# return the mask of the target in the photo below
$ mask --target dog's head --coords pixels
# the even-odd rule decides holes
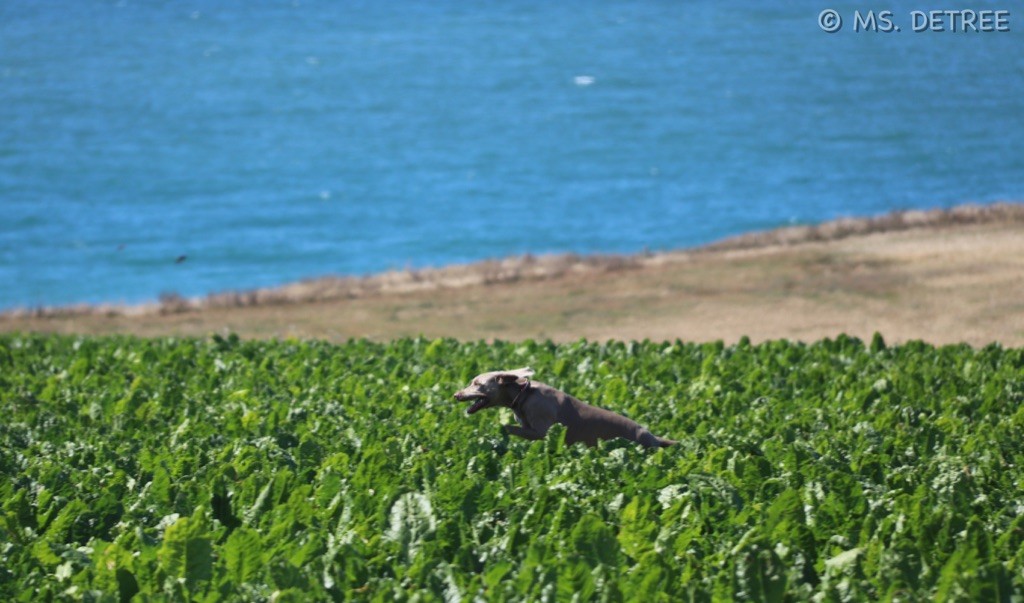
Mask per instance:
[[[523,386],[534,373],[529,367],[514,370],[496,371],[481,374],[475,377],[468,386],[458,391],[453,395],[457,401],[473,401],[472,405],[466,410],[467,414],[473,414],[482,409],[490,407],[511,405],[516,396]]]

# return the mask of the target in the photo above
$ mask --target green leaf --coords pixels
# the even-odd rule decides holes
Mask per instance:
[[[493,588],[499,584],[502,580],[511,570],[513,566],[511,562],[507,560],[500,560],[493,564],[489,564],[484,574],[483,579],[484,584],[489,588]]]
[[[165,530],[163,543],[158,554],[161,570],[170,577],[183,582],[186,588],[190,591],[196,588],[200,582],[207,581],[212,577],[213,555],[213,547],[207,532],[209,526],[204,518],[203,510],[199,507],[191,517],[181,517]]]
[[[399,497],[391,508],[389,527],[385,534],[386,538],[399,544],[402,556],[407,562],[411,562],[418,552],[424,540],[432,535],[436,527],[436,520],[430,499],[424,494],[417,492],[409,492]]]
[[[620,516],[620,527],[617,539],[624,553],[637,560],[653,549],[658,527],[654,522],[648,519],[647,515],[649,507],[646,503],[642,506],[641,497],[637,496],[632,499],[623,509]]]
[[[592,575],[590,565],[582,560],[575,560],[567,563],[563,563],[557,578],[557,587],[558,601],[588,601],[592,599],[596,589]]]
[[[255,579],[262,569],[263,565],[262,552],[262,543],[259,534],[254,530],[243,527],[233,531],[224,544],[222,550],[225,565],[232,580],[238,585],[246,583]]]
[[[602,563],[613,566],[617,561],[619,547],[612,529],[605,521],[593,514],[586,514],[578,520],[570,535],[572,547],[580,556],[591,564]]]

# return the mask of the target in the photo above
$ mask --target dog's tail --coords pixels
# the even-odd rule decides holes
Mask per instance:
[[[677,444],[679,442],[656,436],[644,428],[637,439],[639,443],[648,448],[662,447],[666,447]]]

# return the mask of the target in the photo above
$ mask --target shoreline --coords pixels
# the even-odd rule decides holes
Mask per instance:
[[[963,204],[946,209],[900,210],[874,216],[837,219],[813,225],[795,225],[731,236],[700,246],[665,251],[630,254],[550,254],[535,256],[530,254],[422,269],[395,270],[361,276],[325,276],[308,278],[272,287],[215,292],[202,296],[187,298],[171,293],[158,300],[134,304],[112,303],[87,303],[52,306],[20,307],[0,310],[0,323],[25,319],[69,318],[85,316],[138,317],[201,312],[205,310],[292,305],[357,299],[382,295],[395,295],[530,281],[541,281],[577,275],[608,273],[689,260],[697,256],[738,251],[752,251],[814,243],[825,243],[866,235],[995,223],[1024,224],[1024,202],[996,202],[989,204]]]
[[[363,277],[313,279],[271,289],[219,294],[194,300],[169,299],[144,306],[58,308],[0,315],[0,332],[37,332],[75,334],[202,337],[233,332],[243,338],[316,339],[340,342],[359,337],[379,341],[418,336],[494,341],[550,340],[560,342],[587,340],[723,341],[784,339],[809,342],[844,334],[868,341],[877,331],[891,344],[920,339],[933,344],[1005,345],[1024,348],[1024,204],[1006,203],[838,220],[815,226],[796,226],[728,238],[703,247],[628,256],[526,256],[410,272],[395,272]]]

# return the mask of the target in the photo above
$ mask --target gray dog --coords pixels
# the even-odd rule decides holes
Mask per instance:
[[[569,445],[580,442],[593,447],[599,439],[624,438],[641,444],[646,447],[663,447],[673,445],[675,441],[655,436],[636,422],[614,412],[590,405],[547,385],[528,380],[535,373],[531,368],[489,372],[476,376],[469,385],[453,395],[457,401],[473,401],[466,414],[473,414],[482,409],[492,407],[506,407],[512,410],[519,425],[505,425],[504,429],[510,434],[533,440],[543,439],[554,422],[566,426],[565,443]]]

